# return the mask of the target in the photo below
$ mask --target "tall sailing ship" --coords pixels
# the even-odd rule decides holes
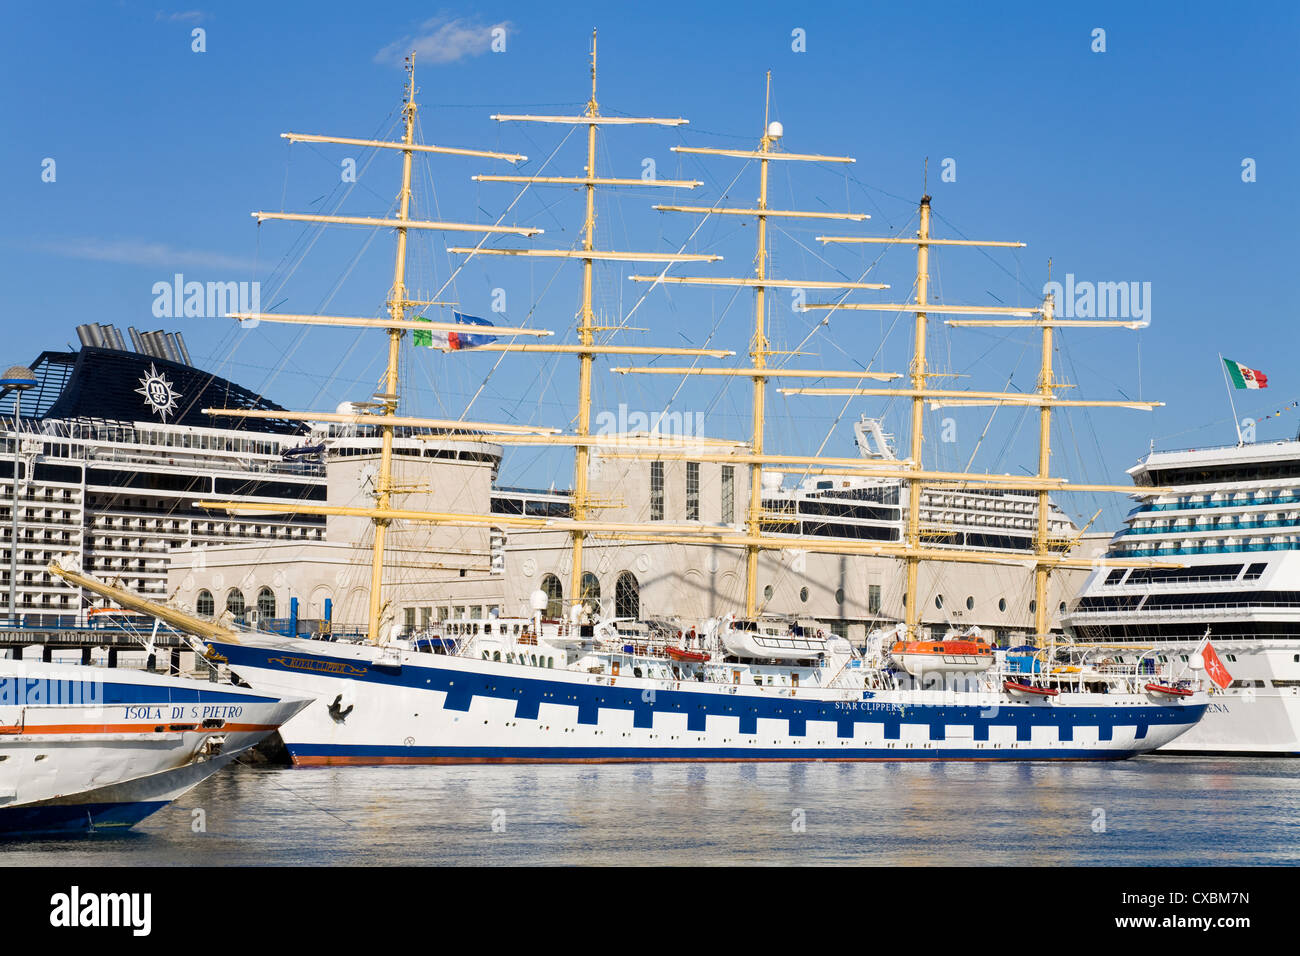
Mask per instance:
[[[314,413],[221,410],[228,415],[371,425],[382,434],[371,507],[199,502],[208,509],[356,516],[374,527],[366,640],[321,642],[274,636],[203,619],[56,563],[50,569],[65,580],[198,635],[208,654],[254,688],[313,697],[317,702],[283,729],[285,744],[298,764],[657,760],[1118,759],[1158,748],[1194,726],[1208,703],[1196,680],[1081,659],[1063,665],[1052,647],[1013,655],[971,634],[920,640],[917,577],[921,562],[938,559],[976,564],[1024,562],[995,548],[938,549],[921,533],[922,486],[989,487],[1030,493],[1037,508],[1033,561],[1036,635],[1048,641],[1047,578],[1055,568],[1087,566],[1052,541],[1049,493],[1067,484],[1048,473],[1050,411],[1055,405],[1120,405],[1147,408],[1150,404],[1070,401],[1056,398],[1051,362],[1054,327],[1115,324],[1056,319],[1050,297],[1036,309],[932,305],[928,298],[928,258],[932,245],[1015,245],[937,238],[930,234],[930,198],[922,197],[916,238],[823,237],[823,241],[912,244],[918,250],[915,299],[898,304],[846,303],[848,293],[887,289],[882,283],[778,277],[768,273],[768,218],[863,221],[863,214],[773,209],[767,203],[771,164],[852,162],[851,158],[789,152],[779,145],[784,131],[766,115],[757,149],[674,148],[680,152],[757,162],[760,176],[757,207],[663,205],[665,213],[748,216],[758,223],[754,275],[732,278],[666,275],[673,264],[715,262],[719,255],[597,249],[594,227],[596,189],[626,185],[692,189],[697,181],[629,179],[597,175],[597,131],[603,125],[681,126],[686,120],[604,115],[597,106],[595,36],[586,112],[572,116],[497,115],[494,120],[587,127],[587,164],[582,176],[479,176],[478,180],[575,186],[585,191],[586,213],[579,249],[456,247],[454,253],[568,259],[583,265],[577,344],[518,343],[516,337],[550,334],[534,328],[494,327],[496,351],[578,356],[578,410],[573,435],[551,429],[399,416],[399,355],[406,331],[464,332],[463,324],[430,322],[411,312],[437,303],[407,298],[406,254],[409,229],[532,236],[536,228],[417,220],[410,217],[412,155],[442,152],[516,161],[514,154],[416,144],[414,66],[408,59],[403,138],[395,142],[285,133],[292,140],[360,145],[402,153],[402,182],[393,219],[257,212],[258,219],[392,227],[398,239],[387,318],[237,313],[233,319],[383,329],[388,339],[386,372],[373,409]],[[796,464],[810,473],[901,481],[909,498],[904,541],[826,540],[818,551],[896,556],[906,565],[906,619],[859,655],[846,641],[763,616],[757,584],[760,551],[807,547],[805,537],[772,532],[764,508],[764,467]],[[532,617],[451,624],[439,639],[414,645],[386,632],[383,595],[387,533],[396,522],[555,529],[571,536],[570,607],[560,616],[548,615],[548,594],[535,593]],[[392,448],[395,431],[410,426],[492,443],[572,446],[576,453],[571,518],[534,518],[397,508]],[[744,602],[731,613],[673,628],[662,622],[596,619],[583,599],[586,545],[596,539],[702,543],[744,550],[747,574]],[[756,317],[747,367],[722,369],[699,364],[731,351],[598,344],[592,288],[595,264],[604,261],[660,263],[664,271],[634,281],[753,289]],[[591,385],[596,355],[689,356],[691,367],[623,366],[619,373],[742,376],[753,382],[752,429],[748,443],[591,433]],[[779,288],[830,290],[842,298],[826,309],[877,309],[914,314],[916,333],[909,388],[863,388],[863,380],[888,383],[904,376],[892,372],[792,368],[771,362],[765,295]],[[785,393],[902,397],[912,404],[909,457],[887,461],[771,454],[763,440],[767,384],[770,378],[849,381],[845,388],[791,387]],[[597,520],[587,481],[593,453],[612,459],[718,462],[748,470],[748,501],[743,528]],[[925,470],[921,465],[923,404],[930,400],[953,404],[1013,404],[1040,408],[1040,461],[1034,477]],[[930,313],[1008,318],[958,318],[949,324],[1020,325],[1041,328],[1043,352],[1039,391],[1033,395],[934,389],[926,359],[926,319]]]

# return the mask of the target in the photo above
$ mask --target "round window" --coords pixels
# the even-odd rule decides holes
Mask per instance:
[[[965,603],[967,610],[973,610],[974,606],[974,600],[973,596],[968,596]]]
[[[943,606],[943,597],[941,594],[935,596],[935,604],[936,608],[941,609]]]
[[[1000,612],[1006,612],[1007,603],[1005,598],[1000,598],[998,604],[998,608]]]
[[[838,605],[843,605],[845,598],[845,591],[841,588],[836,590],[835,595],[835,600]]]
[[[807,602],[809,594],[809,590],[806,586],[800,589],[800,598],[802,602]]]
[[[773,595],[773,586],[769,584],[764,589],[764,596],[765,600],[770,600]]]

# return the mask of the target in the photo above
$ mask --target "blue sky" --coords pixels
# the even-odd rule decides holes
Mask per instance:
[[[416,46],[423,140],[528,153],[527,172],[581,173],[583,144],[557,127],[492,123],[491,112],[574,112],[586,102],[589,31],[600,29],[600,101],[605,112],[689,118],[684,130],[614,128],[601,136],[601,173],[636,177],[651,158],[660,176],[705,180],[692,194],[635,187],[602,199],[597,242],[607,248],[678,250],[698,219],[652,211],[655,201],[711,205],[739,172],[727,205],[753,204],[757,171],[733,160],[677,156],[671,145],[746,146],[761,133],[764,71],[773,71],[772,109],[788,150],[855,156],[853,167],[776,168],[772,206],[869,212],[867,224],[782,224],[773,232],[773,272],[792,278],[858,277],[869,262],[861,247],[822,247],[813,237],[828,232],[880,236],[912,231],[927,156],[937,235],[1026,241],[1023,251],[947,249],[934,255],[932,297],[958,305],[1037,301],[1048,273],[1081,281],[1151,283],[1149,329],[1063,333],[1056,368],[1082,398],[1156,398],[1169,404],[1153,413],[1098,411],[1061,414],[1054,468],[1078,480],[1117,482],[1146,449],[1230,442],[1234,438],[1217,352],[1268,373],[1268,391],[1238,395],[1238,412],[1259,417],[1300,399],[1294,302],[1297,128],[1299,8],[1292,4],[824,4],[477,4],[207,4],[180,7],[125,3],[10,6],[0,43],[3,200],[0,298],[10,362],[76,341],[74,325],[87,320],[183,331],[196,360],[291,407],[325,408],[369,394],[381,369],[375,334],[268,326],[237,332],[221,319],[155,319],[152,286],[178,272],[193,281],[261,281],[264,308],[377,315],[391,279],[392,237],[353,228],[330,231],[297,263],[313,233],[298,224],[254,224],[251,210],[321,211],[341,199],[340,161],[352,155],[364,171],[338,211],[361,216],[385,213],[399,184],[396,156],[283,142],[283,130],[364,137],[393,135],[402,83],[399,50]],[[577,362],[418,353],[403,368],[410,411],[488,419],[568,425]],[[752,294],[706,289],[645,289],[616,267],[601,269],[596,295],[603,318],[618,322],[643,295],[625,339],[636,344],[710,344],[745,350],[752,325]],[[507,213],[517,187],[472,183],[474,173],[509,171],[503,163],[445,157],[417,167],[417,209],[449,220],[518,222],[546,229],[533,245],[569,247],[581,222],[580,196],[568,189],[529,189]],[[474,314],[567,332],[578,300],[579,266],[479,257],[459,272],[448,293]],[[597,368],[597,408],[700,413],[709,434],[742,437],[749,421],[748,383],[616,376]],[[1011,412],[953,409],[929,417],[934,436],[951,417],[954,442],[934,442],[930,464],[1017,472],[1034,466],[1035,426]],[[1034,387],[1036,348],[1027,334],[945,329],[936,322],[929,346],[934,362],[971,388]],[[787,361],[797,367],[906,369],[911,346],[907,322],[865,312],[838,314]],[[892,431],[905,432],[902,406],[776,395],[770,400],[769,450],[853,454],[850,421],[863,411],[884,413]],[[745,275],[752,269],[753,223],[711,218],[685,248],[724,255],[716,265],[678,267],[677,275]],[[437,290],[460,260],[443,251],[462,239],[432,235],[415,244],[411,283]],[[871,271],[892,290],[853,293],[854,301],[901,301],[912,283],[913,254],[897,248]],[[565,459],[519,452],[501,477],[511,483],[568,485]],[[774,295],[769,329],[776,349],[795,349],[819,318]],[[1077,516],[1105,506],[1112,527],[1126,502],[1078,494],[1062,502]],[[1297,408],[1259,424],[1260,440],[1294,436]],[[506,51],[488,51],[489,29],[504,26]],[[507,290],[504,317],[489,312],[497,288]],[[1244,159],[1255,160],[1256,182],[1242,182]],[[956,181],[942,181],[943,160],[955,160]],[[193,29],[204,30],[205,52],[191,50]],[[55,160],[55,182],[41,180],[45,159]],[[1093,52],[1095,29],[1105,30],[1105,52]]]

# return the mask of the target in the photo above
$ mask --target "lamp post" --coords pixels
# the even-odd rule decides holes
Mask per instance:
[[[18,534],[19,488],[19,475],[21,444],[21,393],[39,384],[34,372],[25,366],[13,366],[8,369],[0,380],[0,396],[12,391],[14,396],[14,408],[13,425],[14,447],[12,483],[12,521],[9,590],[9,607],[11,623],[16,627],[19,621],[16,599],[16,586]]]

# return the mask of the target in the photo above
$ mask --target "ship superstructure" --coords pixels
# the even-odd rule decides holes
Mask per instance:
[[[55,555],[76,553],[85,568],[156,598],[164,597],[171,552],[178,548],[248,542],[320,540],[324,529],[320,518],[293,514],[228,518],[194,507],[196,497],[225,493],[247,501],[301,502],[325,497],[320,464],[284,458],[286,451],[302,443],[300,425],[270,418],[251,431],[244,422],[200,412],[206,402],[271,412],[279,408],[252,391],[193,366],[181,334],[129,332],[136,348],[130,348],[114,326],[79,326],[81,349],[43,352],[32,365],[39,383],[22,404],[22,419],[14,422],[12,398],[0,410],[0,516],[8,529],[12,516],[15,445],[18,459],[17,582],[15,611],[28,623],[50,623],[82,613],[82,602],[45,569]],[[5,552],[0,570],[7,593],[10,554]]]

